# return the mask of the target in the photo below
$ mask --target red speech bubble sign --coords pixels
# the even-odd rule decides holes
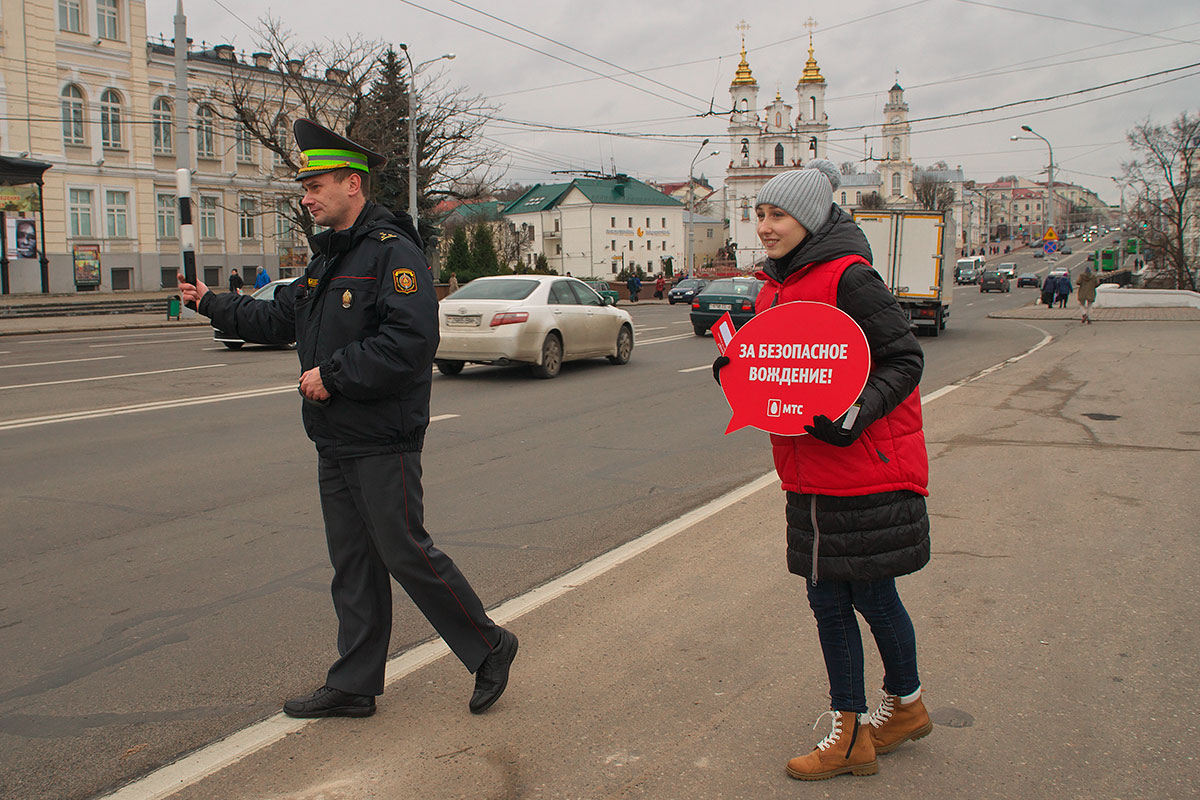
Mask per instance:
[[[754,316],[737,331],[724,353],[731,361],[721,371],[721,387],[733,412],[726,434],[748,426],[779,435],[801,435],[817,414],[836,420],[859,398],[869,373],[870,355],[865,333],[849,315],[834,306],[817,302],[797,301],[774,306]]]

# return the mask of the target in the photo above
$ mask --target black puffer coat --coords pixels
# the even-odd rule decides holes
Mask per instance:
[[[923,567],[930,558],[929,521],[924,496],[912,491],[895,491],[844,497],[787,492],[787,559],[789,571],[817,580],[876,580],[911,573]],[[905,314],[876,271],[862,263],[847,267],[838,284],[837,305],[861,326],[869,344],[872,368],[861,399],[862,407],[853,431],[859,432],[894,409],[917,388],[923,369],[923,354]],[[829,220],[784,258],[768,262],[764,271],[780,282],[805,266],[857,254],[869,259],[871,255],[866,239],[848,214],[834,204]]]

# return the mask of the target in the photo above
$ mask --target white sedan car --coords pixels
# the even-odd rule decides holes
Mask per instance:
[[[573,278],[550,275],[487,276],[473,280],[441,301],[439,311],[440,343],[434,361],[444,375],[458,375],[466,362],[503,365],[515,363],[530,363],[536,376],[544,379],[557,376],[564,361],[605,356],[614,364],[628,363],[634,344],[632,317],[625,311],[611,306],[584,282]]]

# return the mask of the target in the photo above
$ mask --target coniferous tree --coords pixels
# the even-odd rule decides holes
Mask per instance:
[[[445,265],[442,270],[443,274],[453,273],[457,275],[460,285],[478,276],[473,272],[469,241],[466,229],[460,226],[453,231],[451,242]]]

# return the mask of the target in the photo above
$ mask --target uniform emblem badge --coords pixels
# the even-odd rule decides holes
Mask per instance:
[[[392,238],[397,238],[397,234],[389,232],[380,232],[379,236],[379,240],[382,242],[386,241]]]
[[[408,294],[416,292],[418,288],[415,273],[410,269],[402,268],[393,271],[393,277],[395,289],[398,293]]]
[[[310,288],[316,288],[319,284],[319,279],[310,276],[307,280],[307,286]]]
[[[308,167],[309,159],[306,153],[302,152],[298,156],[298,161],[301,167],[301,168]]]
[[[350,290],[346,290],[342,296],[342,307],[347,309],[350,308],[352,300],[352,295]]]

